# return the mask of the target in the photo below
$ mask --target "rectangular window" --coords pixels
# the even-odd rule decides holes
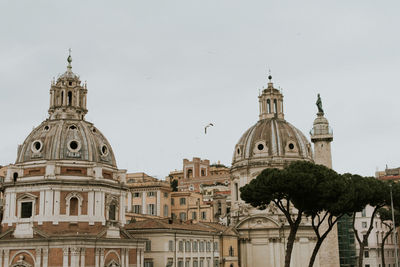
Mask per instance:
[[[183,261],[182,260],[178,260],[178,267],[185,267],[183,265]]]
[[[198,245],[197,241],[193,241],[192,248],[193,252],[197,252],[198,251],[198,247],[197,243]]]
[[[164,217],[168,217],[169,214],[168,209],[168,205],[166,204],[165,203],[163,213]]]
[[[155,209],[155,204],[148,204],[147,209],[147,214],[150,215],[154,215],[156,214]]]
[[[170,252],[174,251],[174,241],[173,240],[169,240],[168,245],[168,249]]]
[[[191,248],[191,246],[190,241],[186,241],[185,244],[185,252],[190,252]]]
[[[362,228],[367,228],[367,222],[362,222]]]
[[[134,198],[136,198],[140,197],[140,192],[134,192],[133,195]]]
[[[199,251],[202,252],[204,252],[204,242],[202,241],[200,241],[199,247]]]
[[[151,241],[149,240],[148,239],[145,243],[145,251],[151,251]]]
[[[183,248],[184,244],[183,246],[183,241],[179,241],[179,252],[183,252]]]
[[[218,251],[218,242],[214,242],[214,251]]]
[[[154,197],[155,196],[155,192],[151,191],[152,192],[147,192],[147,196],[150,197]]]
[[[185,265],[185,267],[190,267],[190,261],[188,260],[186,260]]]
[[[204,259],[200,259],[200,267],[204,267]]]
[[[141,212],[141,205],[133,205],[133,213],[140,214]]]
[[[211,251],[211,244],[212,243],[208,242],[206,244],[206,251],[209,252]]]
[[[186,198],[180,198],[180,205],[186,205]]]
[[[364,251],[364,256],[365,258],[369,258],[369,251],[367,250]]]
[[[202,212],[201,213],[201,218],[202,220],[206,220],[207,218],[206,212],[204,211]]]
[[[219,259],[215,259],[215,265],[213,266],[218,267],[219,267]]]
[[[235,200],[238,201],[239,190],[238,189],[238,184],[236,183],[234,184],[235,194]]]
[[[164,192],[164,198],[168,198],[168,193],[166,192]]]
[[[179,215],[180,220],[185,221],[186,221],[186,213],[185,212],[181,212]]]
[[[144,267],[153,267],[154,266],[152,261],[149,261],[145,260],[144,265]]]
[[[193,262],[193,267],[198,267],[198,262],[199,261],[195,260]]]
[[[171,198],[171,205],[174,206],[174,201],[175,203],[174,199],[175,198]]]
[[[195,220],[197,219],[197,213],[196,212],[192,212],[192,219]]]
[[[22,202],[21,205],[21,218],[31,218],[32,216],[32,210],[33,202]]]

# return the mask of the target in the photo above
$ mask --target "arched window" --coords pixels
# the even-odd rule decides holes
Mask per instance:
[[[60,105],[63,105],[64,103],[64,93],[62,90],[61,95],[61,101]]]
[[[278,100],[274,99],[274,113],[277,113],[277,101]]]
[[[66,201],[66,215],[71,216],[77,216],[81,215],[81,208],[83,200],[82,196],[78,193],[76,192],[72,192],[68,194],[65,199]]]
[[[271,113],[271,110],[270,99],[267,99],[267,113]]]
[[[70,200],[69,211],[69,215],[73,216],[77,216],[78,214],[78,208],[79,202],[78,198],[74,197],[73,196]]]
[[[67,97],[68,104],[67,102],[68,106],[72,106],[72,93],[70,90],[67,95],[68,99]]]

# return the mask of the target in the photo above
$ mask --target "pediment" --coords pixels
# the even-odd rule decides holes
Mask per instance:
[[[279,223],[274,220],[273,219],[266,216],[255,216],[251,217],[248,217],[238,223],[236,227],[237,230],[244,229],[256,229],[275,228],[273,229],[279,228]]]

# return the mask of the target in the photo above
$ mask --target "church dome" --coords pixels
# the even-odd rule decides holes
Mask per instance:
[[[81,84],[79,76],[73,73],[71,63],[73,59],[69,55],[68,62],[67,71],[51,83],[50,94],[50,99],[49,118],[31,132],[19,149],[16,163],[21,163],[44,160],[62,160],[85,161],[102,163],[116,167],[116,163],[114,155],[110,145],[102,133],[89,122],[85,121],[84,117],[87,112],[87,84]]]
[[[233,162],[234,163],[244,160],[264,158],[268,158],[272,161],[275,159],[282,159],[282,158],[295,160],[306,159],[311,160],[312,158],[311,145],[302,132],[291,124],[282,119],[270,118],[272,119],[264,119],[259,121],[244,133],[235,147]]]
[[[20,163],[43,160],[64,160],[83,161],[96,162],[110,165],[116,167],[116,162],[113,152],[109,143],[102,133],[89,122],[82,120],[54,119],[56,120],[47,120],[43,122],[31,132],[19,149],[16,163]]]
[[[243,167],[248,167],[249,165],[271,167],[282,167],[285,163],[296,160],[313,160],[311,145],[302,132],[284,119],[283,104],[283,96],[279,90],[273,87],[271,80],[268,84],[268,88],[264,89],[262,93],[259,97],[260,110],[259,121],[245,132],[235,146],[232,163],[232,169]]]

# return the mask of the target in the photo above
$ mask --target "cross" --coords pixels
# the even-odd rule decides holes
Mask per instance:
[[[68,49],[69,53],[69,56],[71,56],[72,49],[70,48]]]

